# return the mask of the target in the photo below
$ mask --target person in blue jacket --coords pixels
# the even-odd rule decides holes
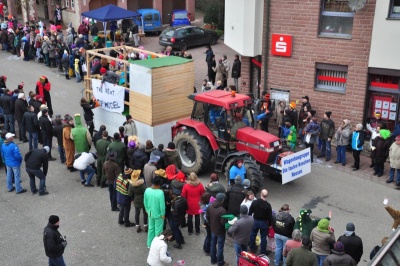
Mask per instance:
[[[245,178],[246,170],[246,169],[243,163],[243,161],[242,159],[238,159],[235,164],[230,168],[229,173],[229,185],[233,185],[235,183],[235,179],[238,175],[239,176],[242,178],[242,183]]]
[[[27,191],[20,186],[20,168],[22,161],[22,157],[19,149],[17,145],[13,142],[13,138],[16,134],[8,133],[5,135],[6,139],[1,147],[1,154],[4,159],[7,170],[7,174],[6,178],[7,188],[8,192],[12,192],[15,188],[17,194],[23,193]],[[15,183],[15,187],[13,186],[12,181],[12,173],[14,173]]]
[[[352,166],[353,170],[354,171],[355,171],[359,170],[360,160],[360,154],[363,149],[364,141],[364,137],[363,126],[362,124],[358,124],[355,126],[355,130],[352,135],[351,146],[353,151],[354,165]]]

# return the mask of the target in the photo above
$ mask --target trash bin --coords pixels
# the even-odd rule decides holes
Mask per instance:
[[[106,41],[106,48],[108,48],[112,47],[112,41]]]

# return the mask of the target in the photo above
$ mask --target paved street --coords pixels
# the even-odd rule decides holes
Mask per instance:
[[[147,252],[145,233],[137,234],[134,228],[121,227],[117,223],[117,213],[110,211],[107,189],[83,187],[80,183],[78,172],[70,173],[58,160],[50,163],[47,184],[49,195],[44,197],[33,196],[30,192],[20,195],[6,192],[4,169],[0,172],[0,228],[1,232],[0,249],[2,253],[2,265],[45,265],[47,261],[42,244],[42,232],[50,214],[60,215],[60,232],[67,236],[68,244],[64,257],[67,265],[146,265]],[[364,256],[361,265],[366,265],[370,250],[381,241],[383,237],[389,235],[392,220],[383,207],[383,198],[387,196],[395,208],[400,209],[398,201],[398,191],[378,180],[370,179],[370,175],[364,174],[353,175],[352,172],[330,164],[321,163],[313,164],[311,174],[284,186],[270,180],[265,180],[264,185],[269,191],[269,200],[276,211],[284,202],[290,205],[293,216],[297,216],[299,209],[310,208],[316,216],[325,216],[332,210],[332,220],[331,225],[335,230],[337,238],[343,233],[347,222],[352,221],[356,226],[356,233],[364,240]],[[21,81],[25,82],[25,91],[34,90],[36,81],[43,75],[47,76],[52,84],[51,94],[55,113],[72,115],[82,111],[79,102],[84,83],[77,83],[73,80],[67,81],[55,71],[33,61],[24,62],[3,52],[0,55],[0,75],[8,76],[7,85],[13,90]],[[202,247],[205,231],[199,236],[189,236],[184,228],[185,243],[183,250],[176,250],[170,244],[170,252],[175,261],[184,258],[188,266],[209,265],[209,258],[203,254]],[[197,88],[206,73],[204,47],[189,49],[195,59],[196,79]],[[213,49],[218,58],[226,53],[231,62],[235,52],[227,48],[221,40]],[[162,50],[158,43],[158,37],[146,37],[142,44],[146,49],[157,51]],[[225,245],[225,259],[234,266],[235,258],[232,244]],[[23,166],[22,173],[23,187],[29,190],[29,181]],[[17,141],[23,155],[27,152],[28,146]],[[53,145],[53,153],[58,159],[56,145],[55,139]],[[208,183],[208,174],[201,177],[203,184]],[[348,165],[353,162],[351,156],[348,152]],[[135,212],[131,211],[131,221]],[[367,167],[365,162],[362,167]]]

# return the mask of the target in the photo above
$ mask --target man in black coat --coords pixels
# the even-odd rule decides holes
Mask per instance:
[[[238,93],[239,91],[239,83],[238,81],[241,76],[241,61],[239,59],[239,55],[237,54],[236,53],[232,67],[232,71],[231,75],[234,80],[234,84],[236,87]]]
[[[28,137],[29,145],[29,150],[36,149],[37,149],[38,145],[38,133],[40,128],[37,116],[34,112],[34,107],[30,104],[27,109],[27,112],[24,113],[22,120],[22,124],[25,128],[28,133],[29,139]]]
[[[188,206],[187,202],[185,198],[181,197],[181,196],[178,190],[177,192],[179,193],[174,193],[172,197],[172,201],[171,203],[172,207],[170,213],[169,222],[171,229],[173,232],[176,243],[173,246],[176,248],[181,249],[183,244],[185,243],[182,233],[179,227],[181,226],[181,225],[185,220],[186,211],[188,210]]]
[[[9,132],[15,133],[14,109],[14,101],[12,98],[12,94],[13,92],[8,89],[4,89],[4,95],[0,97],[0,106],[3,110],[4,120],[4,130],[8,131]]]
[[[53,130],[52,123],[49,118],[48,115],[48,111],[47,109],[43,109],[42,111],[42,115],[39,119],[39,124],[41,129],[43,146],[47,146],[51,149],[50,150],[48,154],[49,160],[52,161],[57,160],[51,156],[52,140],[53,134]]]
[[[19,132],[18,136],[19,136],[20,141],[23,141],[24,143],[28,142],[28,140],[26,136],[26,130],[22,122],[23,116],[24,114],[27,110],[28,105],[26,100],[25,97],[24,93],[20,93],[18,94],[18,98],[15,102],[15,108],[14,117],[18,124]]]
[[[159,144],[157,149],[152,152],[155,156],[159,156],[160,158],[156,165],[157,169],[163,169],[165,170],[168,165],[167,161],[166,156],[163,150],[164,150],[164,146],[163,144]]]
[[[355,226],[353,223],[349,222],[346,226],[346,230],[344,234],[338,238],[338,241],[343,243],[344,247],[345,253],[349,255],[355,260],[357,264],[359,263],[363,254],[363,245],[362,241],[360,237],[355,235]]]
[[[141,170],[141,172],[140,176],[143,177],[144,175],[144,166],[149,162],[148,157],[145,152],[145,147],[143,143],[141,143],[140,145],[139,143],[139,148],[133,153],[132,162],[129,164],[133,166],[133,170]]]
[[[30,179],[30,184],[31,191],[34,195],[39,191],[39,196],[50,194],[45,190],[45,184],[46,178],[48,171],[48,153],[50,150],[50,148],[46,146],[42,149],[35,149],[30,151],[25,155],[24,160],[26,164],[26,170],[28,175]],[[39,185],[39,190],[36,188],[35,175],[40,180]]]
[[[226,193],[226,198],[225,200],[227,209],[227,213],[232,214],[236,216],[239,216],[240,212],[240,206],[243,201],[246,197],[247,191],[242,184],[242,180],[241,176],[236,176],[235,180],[235,184],[234,184],[230,187]]]
[[[43,242],[46,255],[49,259],[49,265],[55,265],[66,266],[63,258],[63,254],[67,244],[66,238],[61,235],[58,230],[59,226],[59,217],[55,215],[51,215],[49,218],[49,222],[44,229]]]

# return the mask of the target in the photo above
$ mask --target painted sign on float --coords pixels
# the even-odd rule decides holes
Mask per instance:
[[[121,113],[124,111],[124,102],[125,88],[121,86],[116,85],[106,82],[102,83],[101,80],[96,79],[92,79],[92,88],[94,96],[100,104],[100,108],[101,108],[110,112],[114,112]]]
[[[311,160],[310,147],[301,151],[292,154],[282,158],[282,184],[284,184],[294,180],[311,172]]]
[[[271,53],[272,55],[290,57],[292,54],[292,40],[293,36],[292,35],[280,34],[272,34],[271,43]]]

